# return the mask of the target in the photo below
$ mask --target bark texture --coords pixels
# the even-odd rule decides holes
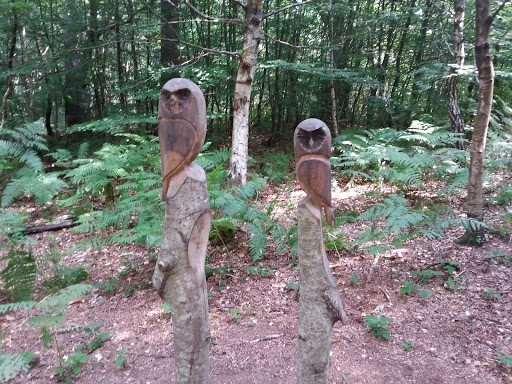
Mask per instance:
[[[209,365],[210,333],[208,313],[208,297],[204,270],[206,251],[211,223],[211,215],[207,193],[206,176],[203,169],[194,164],[189,164],[181,172],[172,179],[167,195],[164,231],[161,248],[153,278],[153,283],[159,294],[169,304],[173,319],[176,380],[176,384],[202,384],[209,383]]]
[[[464,134],[464,121],[459,107],[458,92],[457,87],[459,76],[459,72],[464,64],[465,53],[463,35],[465,7],[465,0],[454,0],[454,30],[453,53],[456,61],[450,70],[450,75],[447,82],[448,104],[448,110],[450,119],[451,131],[460,135],[462,140]],[[465,147],[464,141],[461,140],[456,142],[456,147],[463,150]]]
[[[492,107],[494,80],[494,70],[491,56],[490,37],[490,30],[492,23],[492,18],[490,15],[490,0],[476,0],[476,29],[475,48],[476,62],[478,70],[479,86],[479,100],[474,124],[474,128],[470,153],[470,161],[468,191],[467,200],[467,214],[468,218],[473,218],[483,222],[483,196],[482,192],[486,141],[488,128]],[[465,235],[461,242],[473,244],[482,244],[485,240],[483,232],[483,228],[476,228]]]
[[[299,281],[298,297],[299,305],[298,346],[297,383],[302,384],[327,384],[332,330],[334,324],[340,319],[344,324],[347,319],[336,283],[330,271],[323,240],[320,209],[310,203],[308,196],[299,202],[298,213]]]
[[[250,112],[251,96],[252,85],[257,63],[258,50],[262,32],[262,0],[247,0],[244,8],[246,12],[244,24],[245,28],[242,54],[238,70],[235,89],[234,103],[232,139],[232,153],[230,163],[230,171],[228,175],[228,179],[232,179],[239,184],[245,184],[246,182],[248,155],[248,144]]]

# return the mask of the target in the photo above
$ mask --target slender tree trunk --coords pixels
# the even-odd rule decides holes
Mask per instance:
[[[120,31],[121,25],[121,19],[119,5],[119,0],[115,0],[115,9],[114,14],[115,22],[116,44],[116,58],[118,81],[118,85],[121,90],[119,94],[119,100],[122,111],[126,109],[126,94],[123,89],[124,83],[124,71],[122,54],[121,35]]]
[[[455,57],[455,61],[454,66],[451,67],[449,77],[447,81],[448,110],[450,119],[451,131],[460,135],[460,139],[456,144],[456,148],[463,150],[465,146],[463,139],[464,133],[464,121],[459,106],[457,86],[458,82],[458,74],[464,63],[465,54],[464,49],[463,33],[464,25],[465,0],[454,0],[454,36],[453,53]]]
[[[79,49],[81,32],[77,32],[78,28],[86,30],[87,26],[76,12],[77,4],[75,0],[68,0],[65,5],[70,12],[63,17],[64,20],[63,43],[65,49],[73,53],[65,64],[66,74],[64,84],[64,99],[65,121],[66,127],[81,123],[88,120],[90,116],[89,96],[87,91],[89,83],[88,75],[92,54],[90,50],[82,53]]]
[[[242,55],[240,61],[235,87],[234,108],[232,136],[232,151],[230,163],[230,171],[228,175],[228,179],[232,179],[235,184],[245,184],[247,175],[248,149],[248,144],[250,117],[251,91],[257,63],[258,51],[262,30],[262,0],[247,0],[245,6],[245,28]]]
[[[180,61],[180,53],[178,48],[179,30],[178,24],[170,23],[172,21],[177,21],[179,17],[178,8],[179,4],[179,0],[160,0],[162,23],[161,28],[161,39],[160,62],[165,66],[172,67],[172,70],[162,74],[163,78],[161,80],[163,84],[170,79],[175,77],[179,77],[179,72],[176,67]]]
[[[7,62],[7,68],[9,71],[13,69],[13,61],[16,49],[16,45],[18,28],[18,17],[17,12],[18,11],[14,10],[13,21],[11,33],[11,37],[9,47],[9,54]],[[1,120],[0,129],[4,127],[7,119],[8,113],[8,107],[7,105],[8,99],[14,90],[13,75],[7,75],[7,88],[2,98],[2,113]],[[14,0],[11,1],[14,3]]]
[[[338,126],[337,109],[337,103],[335,86],[334,79],[331,79],[330,82],[331,110],[331,117],[334,137],[338,136],[339,132]],[[334,44],[334,33],[332,11],[333,13],[332,7],[333,5],[332,0],[329,0],[329,34],[330,44]],[[334,50],[335,49],[331,48],[329,53],[330,57],[330,68],[334,70]]]
[[[494,70],[491,56],[490,33],[493,18],[490,14],[490,0],[476,0],[476,23],[475,52],[479,83],[479,100],[475,120],[471,146],[468,191],[467,202],[467,217],[475,219],[482,222],[484,218],[483,211],[483,181],[485,150],[488,127],[492,108],[494,80]],[[482,227],[478,225],[466,233],[460,241],[467,244],[480,245],[485,242],[485,235]]]

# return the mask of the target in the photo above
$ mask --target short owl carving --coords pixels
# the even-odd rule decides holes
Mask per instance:
[[[308,195],[312,204],[320,209],[324,208],[326,216],[327,223],[332,226],[335,224],[335,219],[331,204],[331,167],[330,163],[331,149],[331,136],[330,131],[324,122],[318,119],[311,118],[303,121],[297,127],[294,134],[295,157],[296,163],[296,174],[301,187]]]
[[[205,101],[202,92],[196,84],[189,80],[181,78],[174,78],[163,86],[159,100],[158,115],[158,131],[161,154],[162,172],[163,183],[162,200],[166,200],[167,193],[171,179],[198,156],[205,140],[207,122]]]

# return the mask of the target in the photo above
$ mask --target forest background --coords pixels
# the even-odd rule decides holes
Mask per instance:
[[[37,306],[37,300],[68,286],[81,295],[88,285],[73,285],[87,278],[86,266],[61,264],[65,252],[39,252],[26,227],[57,221],[62,213],[70,216],[75,232],[88,234],[67,251],[99,249],[114,244],[140,244],[152,261],[160,243],[164,206],[159,197],[161,184],[158,140],[155,136],[158,97],[163,83],[173,77],[185,77],[197,83],[205,95],[208,119],[207,144],[197,162],[207,170],[211,206],[215,213],[210,242],[227,248],[241,231],[255,272],[270,251],[294,260],[296,244],[292,205],[282,201],[294,191],[292,136],[297,123],[312,116],[324,120],[333,132],[333,188],[338,227],[326,231],[327,247],[336,254],[367,252],[374,267],[386,253],[420,236],[433,241],[455,227],[482,235],[472,242],[482,244],[490,235],[510,243],[512,206],[512,107],[512,4],[499,1],[491,1],[492,26],[489,39],[495,73],[493,98],[485,162],[484,203],[487,217],[464,214],[474,125],[481,91],[475,45],[478,23],[476,1],[387,0],[307,1],[151,1],[9,1],[0,3],[0,88],[2,115],[0,134],[0,223],[4,265],[1,274],[7,300]],[[366,206],[346,207],[335,192],[354,190],[365,185]],[[220,269],[207,266],[207,273],[225,279],[231,260]],[[350,236],[342,230],[345,223],[361,223],[361,232]],[[57,328],[58,324],[47,325],[41,320],[42,330]],[[2,311],[25,308],[8,304]],[[22,357],[17,368],[27,366]],[[240,177],[241,183],[225,182]]]

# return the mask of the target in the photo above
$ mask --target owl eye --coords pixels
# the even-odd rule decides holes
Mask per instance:
[[[311,132],[311,137],[315,143],[315,145],[317,145],[322,142],[325,138],[326,136],[326,134],[322,128],[320,128]]]
[[[162,101],[168,102],[172,95],[170,92],[163,89],[162,88],[161,94],[161,98],[164,100]]]
[[[191,91],[188,89],[181,89],[174,92],[173,93],[178,99],[182,101],[186,101],[191,95]]]
[[[311,132],[307,131],[300,129],[297,134],[297,139],[301,146],[305,148],[311,147],[310,146],[310,141],[312,137],[311,136]]]

